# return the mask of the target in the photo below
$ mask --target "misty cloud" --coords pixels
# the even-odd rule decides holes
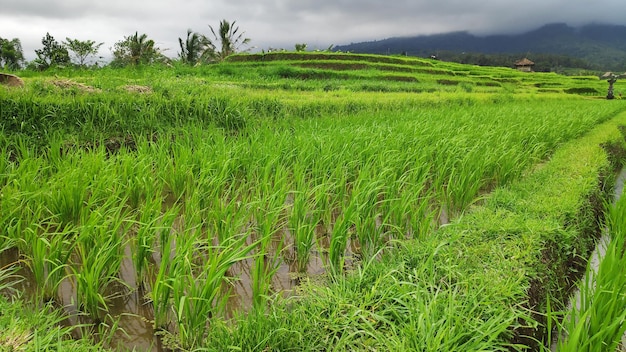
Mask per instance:
[[[440,0],[436,1],[426,0],[242,0],[235,2],[231,0],[204,1],[200,0],[154,0],[148,3],[123,0],[93,1],[73,0],[0,0],[0,37],[21,39],[27,58],[33,58],[35,49],[41,47],[41,38],[48,32],[60,41],[67,37],[105,42],[102,52],[106,55],[114,43],[135,32],[146,33],[162,48],[169,48],[168,55],[175,56],[178,51],[177,39],[186,34],[187,28],[208,34],[208,25],[217,26],[221,19],[235,20],[252,40],[251,44],[260,49],[275,47],[291,49],[295,43],[307,42],[310,48],[325,48],[331,45],[393,37],[466,30],[474,34],[517,33],[533,29],[547,23],[564,22],[574,26],[592,23],[626,24],[626,19],[623,15],[623,0],[599,0],[594,2],[577,0],[529,0],[524,2],[499,0]]]

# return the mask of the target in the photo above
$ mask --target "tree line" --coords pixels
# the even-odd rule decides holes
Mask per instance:
[[[25,60],[21,43],[18,38],[8,39],[0,38],[0,69],[18,70],[24,68],[38,70],[45,70],[52,67],[62,67],[73,66],[85,68],[92,66],[98,66],[102,57],[97,56],[100,49],[104,43],[97,43],[92,40],[82,40],[66,37],[66,41],[58,42],[49,32],[41,40],[42,48],[35,50],[36,58],[29,62]],[[221,61],[228,56],[241,51],[243,47],[249,43],[250,39],[244,36],[245,32],[241,31],[234,21],[221,20],[218,28],[209,27],[211,34],[207,35],[189,29],[185,38],[178,38],[180,49],[177,59],[185,64],[194,65]],[[124,37],[113,45],[112,50],[113,58],[109,65],[113,67],[121,67],[171,61],[171,59],[164,55],[164,50],[156,46],[155,41],[146,34],[135,33]]]

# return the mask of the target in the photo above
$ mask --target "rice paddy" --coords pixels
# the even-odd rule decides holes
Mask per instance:
[[[335,285],[407,243],[426,243],[433,234],[483,204],[488,193],[525,178],[565,144],[581,137],[626,109],[623,103],[570,94],[556,88],[547,93],[539,82],[552,82],[554,87],[586,86],[601,92],[602,82],[544,74],[525,75],[508,69],[483,68],[427,61],[385,57],[289,58],[261,63],[251,54],[214,66],[56,72],[76,84],[59,87],[53,77],[25,72],[25,90],[0,89],[0,230],[0,268],[15,268],[27,279],[14,285],[36,307],[60,307],[72,325],[88,326],[110,349],[208,349],[217,331],[236,325],[241,316],[269,315],[275,302],[300,296],[310,282]],[[461,289],[424,303],[423,312],[454,302]],[[485,328],[498,341],[517,323],[509,323]],[[408,300],[414,290],[430,290],[417,282],[396,300]],[[372,298],[385,290],[382,281],[370,283]],[[426,258],[419,268],[440,269],[435,258]],[[392,318],[372,315],[364,318],[392,325]],[[349,335],[338,334],[330,346],[342,346]],[[126,85],[147,87],[151,90],[124,90]],[[363,344],[344,348],[368,350],[367,340]]]

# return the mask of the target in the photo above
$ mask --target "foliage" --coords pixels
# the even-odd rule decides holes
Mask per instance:
[[[297,52],[301,52],[306,51],[307,45],[306,43],[296,43],[295,46],[295,51]]]
[[[250,38],[244,38],[245,32],[239,32],[239,28],[236,24],[236,21],[230,22],[226,20],[222,20],[216,33],[213,27],[209,25],[209,27],[213,36],[213,40],[209,40],[211,46],[216,49],[208,56],[215,61],[222,61],[227,57],[239,51],[242,46],[246,45],[250,42]]]
[[[215,49],[206,36],[188,29],[186,39],[179,38],[179,44],[181,51],[179,54],[180,60],[184,63],[192,66],[200,62],[213,55]]]
[[[71,63],[69,54],[66,48],[55,40],[49,33],[47,33],[42,39],[43,48],[35,50],[37,57],[34,62],[35,67],[41,70],[45,70],[55,66],[65,66]]]
[[[0,68],[5,68],[13,70],[16,70],[21,68],[24,62],[23,52],[20,40],[17,38],[11,39],[13,40],[5,39],[0,37]]]
[[[76,63],[80,67],[85,67],[87,63],[89,57],[97,55],[100,48],[104,43],[95,44],[97,43],[92,40],[87,40],[83,41],[76,39],[72,39],[67,37],[65,42],[63,42],[66,48],[72,52]]]
[[[518,337],[539,325],[530,311],[542,312],[542,294],[565,292],[576,268],[570,263],[588,250],[596,213],[591,199],[600,199],[607,165],[600,143],[615,138],[617,122],[624,123],[626,115],[604,124],[625,108],[622,103],[562,93],[565,86],[605,86],[597,77],[566,77],[550,74],[527,75],[513,70],[478,67],[400,57],[293,52],[289,53],[232,56],[225,62],[194,67],[183,64],[137,68],[56,71],[79,82],[67,88],[49,73],[24,72],[30,83],[22,90],[0,89],[0,210],[1,240],[20,254],[19,266],[33,269],[36,305],[43,306],[40,296],[88,315],[94,321],[103,321],[120,302],[137,300],[147,312],[128,312],[124,319],[139,315],[169,341],[168,348],[210,350],[521,350],[533,344]],[[150,86],[149,94],[126,89],[129,84]],[[69,300],[57,292],[58,286],[72,286]],[[279,299],[284,281],[293,299]],[[97,86],[98,91],[78,89]]]
[[[40,309],[35,309],[17,300],[11,301],[0,295],[0,341],[0,350],[5,351],[105,351],[112,351],[100,343],[95,344],[88,338],[91,334],[88,327],[77,327],[84,332],[83,338],[75,339],[72,335],[75,327],[63,325],[65,317],[62,311],[55,308],[50,304]]]
[[[114,58],[110,66],[119,67],[130,65],[133,66],[151,64],[165,59],[161,49],[155,46],[154,40],[148,38],[147,34],[139,35],[137,31],[134,35],[127,36],[121,41],[116,42],[113,49],[113,54]]]
[[[579,290],[572,300],[571,308],[567,312],[562,324],[556,323],[562,330],[558,337],[558,351],[566,352],[573,351],[616,351],[620,345],[626,329],[626,277],[623,273],[623,269],[626,264],[626,255],[624,251],[626,244],[626,198],[621,194],[616,194],[621,199],[607,207],[607,234],[599,241],[596,260],[590,260],[584,279],[579,286]]]

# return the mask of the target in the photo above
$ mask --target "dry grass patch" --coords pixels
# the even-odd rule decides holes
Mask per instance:
[[[76,89],[82,92],[89,93],[97,93],[102,91],[97,88],[86,85],[82,83],[77,82],[67,79],[59,79],[49,82],[53,85],[61,89]]]
[[[152,88],[147,86],[137,85],[125,85],[127,86],[123,86],[123,89],[128,92],[135,93],[148,94],[153,92]]]

